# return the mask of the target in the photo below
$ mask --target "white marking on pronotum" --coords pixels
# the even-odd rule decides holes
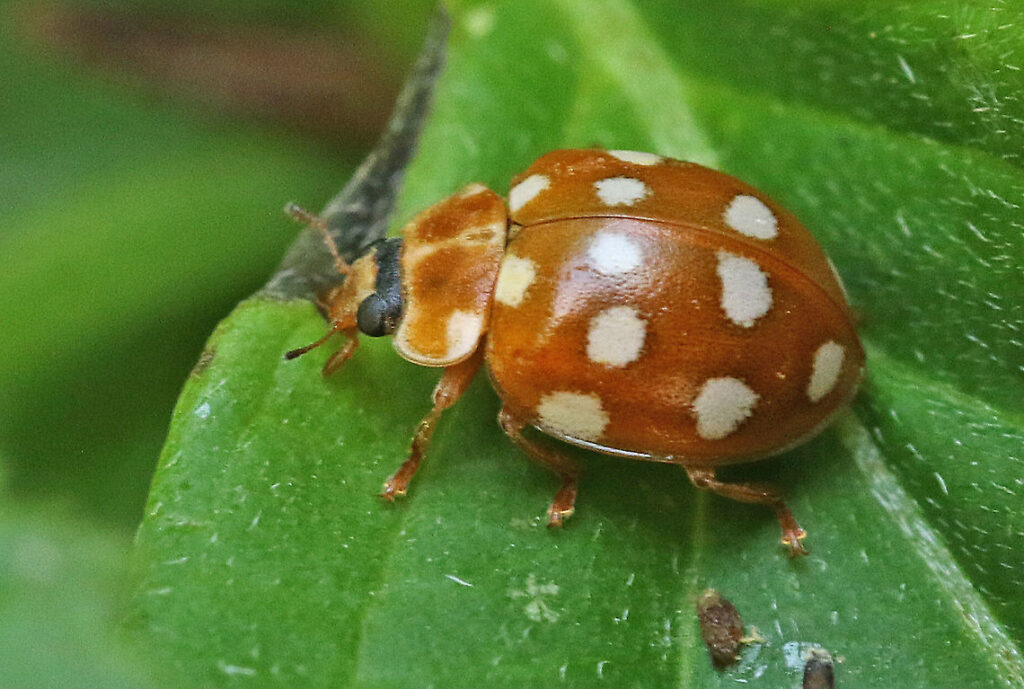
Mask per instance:
[[[601,232],[596,235],[588,250],[588,257],[593,268],[599,272],[608,275],[614,275],[627,272],[636,269],[641,261],[642,253],[638,245],[625,235],[607,232]]]
[[[601,312],[590,321],[587,342],[587,354],[589,359],[596,363],[616,367],[624,366],[640,358],[646,335],[646,322],[639,315],[636,309],[628,306],[615,306]]]
[[[539,194],[550,186],[550,180],[546,175],[534,174],[524,179],[511,189],[509,195],[509,208],[512,213],[516,212],[532,200]]]
[[[478,183],[473,183],[462,189],[458,195],[461,198],[467,198],[490,190],[485,185]]]
[[[526,293],[536,276],[536,267],[533,261],[510,254],[506,254],[502,261],[496,283],[494,296],[495,300],[508,306],[515,307],[520,305]]]
[[[722,284],[721,306],[728,318],[740,326],[749,328],[754,325],[755,321],[766,314],[772,306],[772,291],[768,284],[767,276],[753,260],[722,251],[716,253],[718,259],[717,272]]]
[[[447,325],[447,332],[448,358],[457,357],[468,351],[471,351],[479,338],[483,328],[483,318],[481,314],[455,309],[449,317]]]
[[[656,165],[663,161],[662,157],[655,154],[644,152],[628,150],[608,150],[607,153],[618,160],[629,163],[646,166]]]
[[[634,178],[620,176],[603,179],[594,182],[594,187],[598,196],[605,205],[612,206],[630,206],[649,195],[650,191],[642,181]]]
[[[750,416],[759,396],[742,381],[733,377],[710,378],[705,382],[693,403],[693,410],[697,418],[697,432],[700,437],[711,440],[724,438],[732,433]]]
[[[600,398],[595,394],[560,391],[545,394],[538,405],[537,412],[542,425],[556,432],[572,438],[593,441],[599,438],[609,422],[609,415],[603,410]]]
[[[837,383],[842,370],[845,354],[844,347],[833,341],[828,341],[820,346],[814,354],[811,377],[807,389],[807,395],[812,402],[818,402],[831,392]]]
[[[757,198],[749,195],[738,195],[731,202],[724,214],[724,221],[728,226],[744,235],[760,239],[772,239],[778,235],[777,219],[767,205]]]

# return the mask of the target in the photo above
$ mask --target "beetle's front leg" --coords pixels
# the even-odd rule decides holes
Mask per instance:
[[[355,327],[339,331],[345,336],[346,340],[345,344],[338,350],[333,353],[326,361],[322,370],[322,376],[328,376],[336,371],[353,355],[357,348],[359,343],[358,336],[358,331]]]
[[[442,376],[435,388],[432,397],[433,404],[432,408],[419,424],[417,431],[413,438],[409,456],[396,472],[390,476],[384,484],[381,497],[393,502],[396,497],[407,495],[409,485],[425,454],[436,426],[444,410],[455,404],[469,386],[473,378],[483,362],[485,349],[482,340],[472,355],[466,360],[445,368]]]
[[[712,492],[725,497],[742,502],[766,505],[774,511],[782,529],[781,543],[788,547],[790,556],[795,557],[809,554],[801,543],[807,534],[799,525],[795,518],[778,493],[770,487],[754,484],[742,484],[722,482],[717,479],[714,469],[703,467],[693,467],[682,464],[689,478],[695,487]]]

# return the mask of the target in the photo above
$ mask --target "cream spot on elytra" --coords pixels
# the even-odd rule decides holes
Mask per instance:
[[[702,438],[712,440],[722,439],[732,433],[750,416],[759,396],[739,379],[732,377],[711,378],[705,382],[693,403],[693,410],[697,419],[697,433]]]
[[[557,433],[571,438],[590,441],[598,440],[609,422],[609,415],[603,410],[600,398],[595,394],[587,394],[575,392],[558,391],[545,394],[538,405],[537,410],[540,424]]]
[[[738,232],[750,237],[767,240],[776,237],[778,233],[777,220],[771,210],[758,198],[748,195],[738,195],[731,202],[724,214],[724,220],[727,225]]]
[[[527,291],[536,277],[536,267],[533,261],[510,254],[506,254],[502,261],[496,282],[494,296],[495,300],[507,306],[516,307],[520,305]]]
[[[646,335],[646,324],[635,309],[627,306],[616,306],[602,311],[590,321],[587,342],[587,355],[590,360],[596,363],[614,367],[622,367],[640,358]]]
[[[606,206],[630,206],[649,195],[650,191],[642,181],[634,178],[620,176],[608,178],[596,181],[594,185],[597,195]]]
[[[511,189],[509,195],[509,208],[511,212],[515,213],[550,186],[550,180],[546,175],[534,174],[524,179]]]
[[[628,150],[608,150],[607,153],[613,157],[621,161],[634,164],[647,166],[659,164],[663,161],[662,157],[655,154],[644,152]]]
[[[828,341],[819,347],[814,354],[811,377],[807,389],[807,395],[812,402],[818,402],[833,390],[840,376],[845,356],[845,348],[834,341]]]
[[[621,233],[601,232],[595,236],[588,250],[588,256],[591,266],[599,272],[608,275],[615,275],[627,272],[635,269],[641,264],[642,253],[637,243]]]
[[[755,321],[766,314],[772,306],[772,292],[768,282],[767,276],[753,260],[722,251],[716,253],[718,259],[717,272],[722,284],[721,306],[728,318],[740,326],[749,328],[754,325]]]

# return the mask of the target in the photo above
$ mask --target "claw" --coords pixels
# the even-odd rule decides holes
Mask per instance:
[[[784,532],[780,542],[789,549],[789,554],[790,558],[795,558],[808,555],[809,551],[803,546],[802,541],[806,536],[806,532],[798,526],[795,530],[788,530]]]
[[[547,514],[548,518],[548,528],[554,528],[561,527],[567,519],[573,515],[575,511],[574,507],[570,506],[566,508],[557,508],[553,505],[549,507]]]
[[[379,496],[389,502],[394,502],[396,498],[402,497],[406,496],[408,489],[408,485],[398,485],[397,476],[397,471],[395,475],[389,477],[385,483]]]

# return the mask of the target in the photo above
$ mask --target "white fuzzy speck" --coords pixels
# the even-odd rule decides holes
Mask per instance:
[[[450,574],[445,574],[445,577],[455,582],[456,583],[466,587],[473,587],[473,584],[470,583],[454,575]]]
[[[540,583],[533,573],[527,576],[524,589],[518,589],[510,590],[508,595],[514,599],[526,599],[527,603],[524,607],[524,612],[529,620],[536,622],[556,622],[561,615],[547,602],[547,598],[557,596],[561,587],[552,582]]]
[[[205,419],[209,417],[211,412],[211,408],[209,402],[204,402],[196,408],[194,412],[194,415],[201,419]]]
[[[916,83],[916,77],[913,71],[902,55],[897,54],[897,59],[901,70],[904,74],[909,82],[909,83],[914,84]]]
[[[229,664],[222,660],[218,661],[218,667],[224,674],[229,675],[255,676],[258,672],[253,668]]]
[[[468,33],[475,38],[483,38],[490,34],[493,29],[495,22],[495,11],[493,7],[485,6],[479,6],[465,13],[464,25]]]

